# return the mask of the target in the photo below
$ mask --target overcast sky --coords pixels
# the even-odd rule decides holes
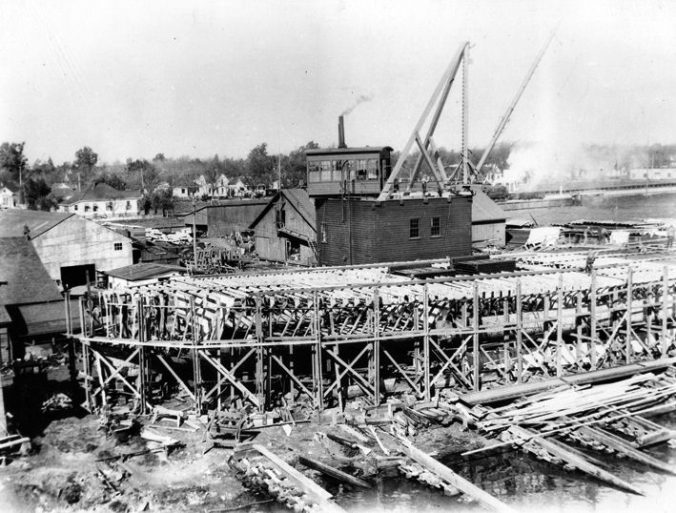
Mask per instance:
[[[676,2],[647,0],[558,2],[540,0],[506,1],[239,1],[205,2],[171,1],[1,1],[0,60],[0,141],[25,141],[28,159],[72,160],[75,150],[87,144],[99,153],[101,162],[152,157],[160,151],[171,157],[245,156],[254,145],[267,141],[270,153],[286,152],[313,139],[323,145],[335,144],[337,116],[363,96],[369,98],[346,117],[346,138],[349,145],[389,145],[401,149],[448,62],[465,39],[472,42],[469,81],[469,144],[485,145],[549,32],[560,23],[554,40],[512,118],[503,138],[511,141],[546,140],[550,143],[676,143]],[[459,86],[453,93],[435,142],[452,149],[460,145]]]

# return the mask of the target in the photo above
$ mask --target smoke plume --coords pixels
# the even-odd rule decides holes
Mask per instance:
[[[373,98],[372,94],[365,95],[361,93],[355,100],[355,102],[341,113],[342,116],[345,116],[349,114],[358,106],[362,103],[371,101]]]

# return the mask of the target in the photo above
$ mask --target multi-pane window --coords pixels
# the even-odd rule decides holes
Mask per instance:
[[[430,233],[431,237],[439,237],[440,235],[440,217],[432,217],[431,220],[431,231]]]
[[[409,235],[411,239],[418,238],[420,237],[419,226],[419,218],[413,218],[411,219],[410,220],[409,231]]]
[[[121,251],[123,248],[123,244],[120,242],[115,242],[114,245],[114,250],[117,251]]]

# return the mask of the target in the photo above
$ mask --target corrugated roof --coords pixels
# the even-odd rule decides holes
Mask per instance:
[[[11,237],[24,237],[24,227],[28,226],[30,237],[34,238],[49,230],[75,214],[69,213],[63,213],[18,209],[7,209],[0,212],[0,238]]]
[[[138,191],[120,191],[103,182],[92,184],[84,191],[76,194],[66,202],[63,204],[71,204],[82,201],[96,201],[122,199],[130,199],[139,198],[143,195]]]
[[[491,221],[504,221],[506,217],[505,213],[499,205],[498,205],[481,190],[475,189],[475,194],[472,203],[472,223]]]
[[[130,281],[134,281],[150,279],[163,275],[170,272],[181,272],[185,273],[187,269],[183,267],[165,264],[152,263],[144,262],[123,267],[106,272],[106,274],[112,277],[123,279]]]
[[[0,305],[13,305],[54,301],[63,299],[55,282],[51,279],[36,252],[31,242],[22,237],[0,239],[0,281],[6,281],[7,285],[0,286]]]

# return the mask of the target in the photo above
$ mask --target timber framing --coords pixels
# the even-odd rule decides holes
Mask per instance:
[[[346,398],[359,395],[374,406],[384,402],[389,393],[405,392],[429,402],[441,388],[452,388],[463,394],[504,390],[512,386],[662,360],[673,354],[676,323],[676,264],[672,254],[611,254],[597,258],[597,266],[590,274],[578,270],[575,258],[583,262],[583,255],[521,254],[521,261],[535,270],[499,274],[412,280],[389,274],[387,266],[363,266],[197,277],[177,277],[160,284],[92,291],[90,299],[79,302],[82,332],[70,334],[80,342],[86,379],[86,407],[91,409],[105,405],[112,393],[126,394],[144,410],[162,400],[156,389],[158,380],[182,395],[195,411],[246,405],[261,411],[268,411],[281,401],[303,401],[316,410],[343,405]]]

